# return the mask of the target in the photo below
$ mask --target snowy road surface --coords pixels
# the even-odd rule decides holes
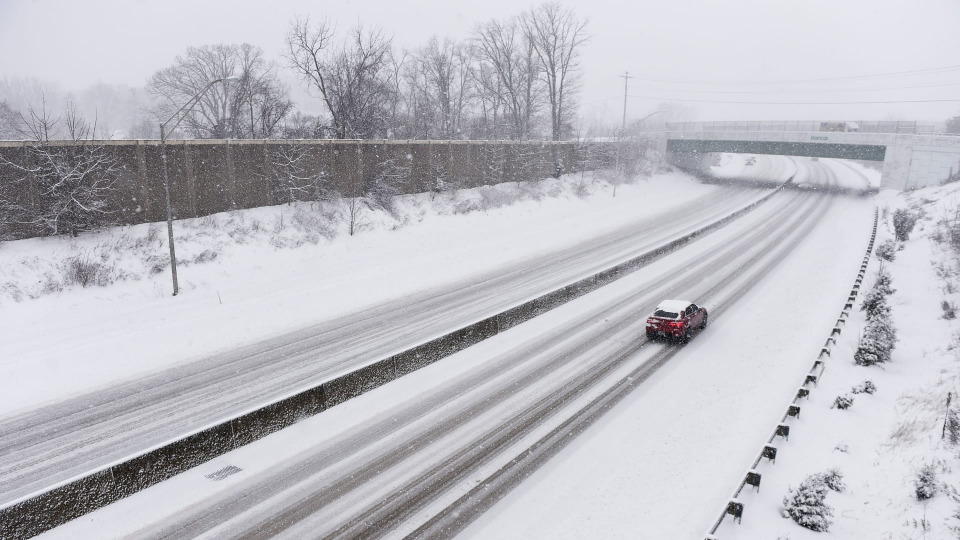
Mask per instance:
[[[87,534],[139,537],[254,537],[451,535],[457,532],[480,538],[568,537],[694,538],[703,533],[782,408],[834,317],[862,252],[872,213],[871,200],[788,190],[733,223],[609,285],[419,371],[50,532],[50,537],[75,537]],[[664,297],[689,297],[710,309],[711,324],[686,347],[647,342],[642,336],[645,315]],[[220,482],[204,476],[231,465],[241,470]],[[823,166],[810,164],[812,177]]]
[[[295,333],[120,384],[108,389],[0,419],[0,432],[6,434],[0,442],[0,507],[131,457],[288,396],[501,311],[647,251],[728,214],[764,195],[765,191],[725,187],[671,208],[667,219],[661,213],[626,223],[598,239],[590,238],[538,256],[520,259],[483,274],[467,276],[319,324]]]

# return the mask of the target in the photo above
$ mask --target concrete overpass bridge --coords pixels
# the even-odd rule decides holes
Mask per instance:
[[[666,124],[666,130],[654,133],[659,150],[665,154],[670,162],[685,168],[702,168],[708,165],[708,154],[718,152],[841,158],[883,162],[881,187],[902,190],[940,185],[952,175],[960,174],[960,136],[942,135],[926,131],[921,123],[907,122],[844,123],[796,122],[688,122]],[[843,124],[859,131],[831,131]]]

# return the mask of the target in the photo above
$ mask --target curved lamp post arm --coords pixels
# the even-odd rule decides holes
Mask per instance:
[[[190,110],[197,104],[202,96],[215,84],[228,81],[239,80],[238,76],[232,76],[214,80],[210,82],[199,92],[185,104],[178,109],[170,118],[160,124],[161,132],[161,140],[165,140],[165,131],[171,132],[176,129]],[[175,119],[178,121],[167,131],[166,125]]]

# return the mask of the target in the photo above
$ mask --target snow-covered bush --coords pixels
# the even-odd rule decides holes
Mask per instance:
[[[956,251],[960,251],[960,205],[955,205],[945,210],[945,215],[938,223],[937,231],[931,236],[940,242],[947,240],[950,246]]]
[[[886,297],[896,292],[892,287],[892,279],[889,273],[882,269],[878,273],[873,287],[865,294],[864,299],[861,305],[861,310],[866,312],[867,319],[871,320],[879,315],[885,316],[889,315],[890,309],[886,302]]]
[[[849,395],[840,395],[842,396],[837,396],[831,408],[836,408],[840,410],[845,410],[851,407],[853,403],[853,397]]]
[[[836,492],[842,492],[846,489],[846,485],[843,480],[843,474],[836,467],[818,475],[829,489]]]
[[[879,245],[876,250],[876,256],[881,259],[890,262],[894,261],[896,255],[897,247],[896,243],[892,239],[888,239]]]
[[[881,268],[878,272],[874,287],[876,289],[880,290],[883,294],[888,295],[895,294],[896,290],[892,288],[892,278],[888,272]]]
[[[830,519],[833,515],[833,510],[825,501],[829,488],[820,474],[814,474],[804,480],[796,490],[790,488],[783,500],[783,505],[781,509],[781,515],[785,518],[790,518],[799,525],[808,529],[819,532],[827,531],[832,523]]]
[[[881,269],[878,273],[874,286],[865,296],[860,310],[866,311],[867,326],[860,340],[854,359],[858,365],[868,366],[889,361],[894,347],[897,341],[896,330],[890,319],[890,309],[885,298],[896,291],[892,288],[892,279],[889,273]]]
[[[869,366],[890,361],[892,352],[897,340],[895,329],[887,316],[878,314],[868,321],[867,327],[860,339],[854,358],[856,365]]]
[[[949,406],[949,400],[945,416],[942,437],[948,440],[952,445],[956,445],[960,444],[960,416],[955,409]]]
[[[905,241],[909,239],[909,236],[915,226],[917,219],[916,213],[908,209],[898,209],[893,214],[893,222],[896,238],[899,241]]]
[[[951,303],[946,300],[943,300],[941,305],[943,312],[943,318],[947,320],[952,320],[956,318],[956,311],[957,309],[955,305]]]
[[[871,395],[875,393],[877,389],[874,383],[870,380],[866,380],[861,383],[853,387],[851,391],[854,394],[858,394],[865,393]]]
[[[915,493],[917,500],[922,501],[932,498],[936,493],[937,489],[936,485],[937,481],[937,476],[935,468],[933,464],[927,464],[920,469],[914,482],[915,486]]]
[[[886,302],[886,296],[880,289],[874,288],[865,293],[861,307],[861,311],[865,311],[867,320],[871,320],[880,314],[885,316],[889,314],[890,309]]]

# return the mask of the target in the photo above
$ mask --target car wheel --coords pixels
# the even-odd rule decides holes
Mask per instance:
[[[656,336],[654,333],[648,332],[646,334],[647,339],[651,341],[655,340]]]
[[[704,329],[707,325],[708,319],[708,313],[706,312],[705,311],[704,316],[701,326],[700,324],[700,329]]]

